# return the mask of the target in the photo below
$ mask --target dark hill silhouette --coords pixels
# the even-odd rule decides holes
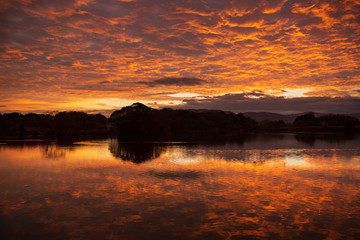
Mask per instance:
[[[359,121],[360,119],[360,113],[353,113],[351,114],[346,114],[346,115],[357,118]]]

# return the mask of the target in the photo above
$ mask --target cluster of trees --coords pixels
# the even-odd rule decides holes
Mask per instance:
[[[311,112],[306,114],[299,116],[294,120],[293,125],[296,127],[320,127],[324,130],[328,130],[330,128],[341,128],[347,131],[353,130],[355,126],[359,125],[360,123],[358,119],[350,116],[345,115],[333,114],[325,115],[317,117],[312,113]]]
[[[142,139],[173,140],[196,139],[205,139],[216,138],[220,136],[225,136],[238,135],[246,131],[252,130],[256,128],[256,121],[250,118],[244,117],[241,113],[237,114],[220,111],[205,111],[183,110],[175,110],[166,108],[161,110],[156,110],[138,103],[114,112],[110,117],[109,121],[112,127],[112,132],[116,134],[120,139]]]
[[[212,110],[176,110],[167,108],[159,110],[148,107],[140,103],[136,103],[130,106],[125,107],[120,110],[116,111],[108,118],[100,114],[89,114],[82,112],[61,112],[54,115],[29,113],[24,115],[18,113],[0,114],[0,137],[6,137],[23,138],[27,137],[64,136],[108,135],[127,140],[197,140],[204,139],[209,140],[214,139],[218,140],[222,137],[231,137],[244,136],[246,132],[269,130],[282,131],[294,131],[308,129],[325,131],[342,130],[350,131],[360,124],[358,119],[350,116],[329,114],[317,117],[312,113],[308,113],[297,117],[292,124],[286,124],[283,120],[275,121],[267,120],[258,122],[240,113],[236,114],[231,112],[218,111]]]
[[[107,134],[107,118],[99,113],[94,115],[81,112],[60,112],[54,116],[47,114],[38,114],[30,113],[25,115],[18,113],[0,114],[0,137],[14,137],[19,138],[32,137],[55,136],[78,135],[94,135]]]

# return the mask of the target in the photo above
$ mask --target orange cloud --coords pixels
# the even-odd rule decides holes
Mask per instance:
[[[156,1],[145,0],[123,1],[57,0],[45,1],[36,0],[32,1],[2,1],[0,7],[2,24],[0,42],[2,51],[0,73],[1,101],[15,100],[19,96],[33,99],[33,92],[40,99],[55,95],[59,101],[53,103],[55,108],[66,102],[65,97],[83,97],[102,98],[106,96],[126,101],[149,100],[142,96],[164,92],[182,93],[187,92],[203,96],[213,96],[259,89],[269,92],[281,89],[312,89],[312,96],[324,89],[334,89],[354,96],[352,89],[359,89],[359,50],[360,33],[358,8],[360,3],[353,1],[311,1],[294,3],[285,0],[271,1],[258,0],[241,2],[231,1],[212,2]],[[194,78],[204,80],[204,84],[193,86],[146,85],[140,83],[165,78]]]

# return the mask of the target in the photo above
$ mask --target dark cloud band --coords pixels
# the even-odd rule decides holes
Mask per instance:
[[[180,108],[199,109],[219,109],[236,112],[265,112],[288,113],[296,113],[314,111],[312,112],[331,113],[342,113],[342,114],[359,112],[360,101],[360,97],[337,97],[333,98],[329,97],[302,97],[292,98],[276,97],[267,95],[242,93],[240,94],[230,94],[202,99],[192,99],[184,100],[184,105]]]
[[[188,78],[184,77],[180,78],[172,77],[167,77],[163,78],[151,81],[146,81],[148,82],[142,81],[141,81],[137,83],[144,84],[151,87],[158,86],[193,86],[200,85],[206,83],[206,81],[201,79],[195,78]]]

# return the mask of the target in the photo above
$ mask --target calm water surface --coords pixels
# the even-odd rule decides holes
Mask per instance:
[[[302,137],[290,135],[254,137],[242,142],[214,144],[179,143],[123,143],[113,140],[82,141],[66,145],[55,142],[28,141],[24,142],[14,141],[0,143],[0,232],[2,239],[229,239],[359,239],[360,233],[360,138],[347,139]]]

